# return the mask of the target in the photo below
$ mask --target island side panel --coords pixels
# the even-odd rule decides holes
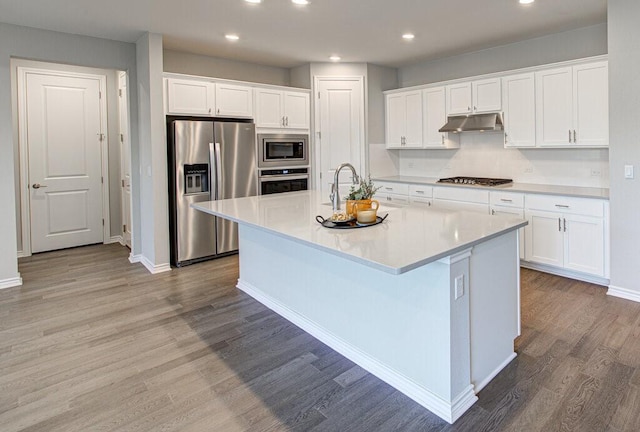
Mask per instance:
[[[469,295],[465,295],[452,304],[452,266],[468,280],[468,259],[454,263],[435,262],[403,274],[394,276],[246,225],[240,225],[240,288],[379,377],[393,385],[449,422],[466,410],[476,400],[471,384],[469,350]],[[452,326],[452,320],[458,320],[458,326]]]
[[[471,278],[470,291],[471,357],[471,377],[477,393],[500,372],[516,355],[514,351],[514,341],[519,332],[519,289],[519,271],[518,236],[515,230],[504,235],[478,245],[474,247],[470,263],[470,274]]]

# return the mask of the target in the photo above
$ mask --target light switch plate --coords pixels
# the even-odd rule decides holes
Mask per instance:
[[[455,298],[456,300],[463,296],[464,294],[464,275],[460,275],[455,278]]]
[[[625,179],[633,179],[634,177],[634,166],[632,165],[625,165],[624,168],[624,175]]]

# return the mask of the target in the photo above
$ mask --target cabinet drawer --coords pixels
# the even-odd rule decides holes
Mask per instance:
[[[428,206],[428,207],[432,206],[432,199],[429,197],[420,197],[410,196],[409,201],[410,204],[415,205],[424,206]]]
[[[460,187],[462,188],[444,187],[437,187],[433,189],[433,197],[439,199],[450,200],[474,203],[489,204],[489,191]]]
[[[526,208],[530,210],[535,210],[559,212],[571,214],[599,217],[604,217],[604,203],[602,200],[594,199],[544,195],[532,194],[526,194]]]
[[[409,195],[409,185],[404,183],[382,182],[374,182],[375,186],[380,188],[378,192],[380,194],[384,193],[391,194]]]
[[[378,200],[381,205],[385,204],[408,205],[409,203],[409,197],[406,195],[402,195],[386,193],[379,193],[374,196],[374,199]]]
[[[409,187],[409,193],[410,197],[427,197],[431,198],[433,195],[433,187],[429,186],[422,185],[410,184]]]
[[[498,192],[490,191],[490,205],[509,207],[524,208],[524,194],[509,192]]]

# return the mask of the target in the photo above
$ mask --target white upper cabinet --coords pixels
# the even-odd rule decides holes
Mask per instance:
[[[251,87],[222,83],[215,83],[215,96],[216,106],[215,115],[219,116],[242,117],[253,117],[253,90]]]
[[[174,114],[179,115],[183,114],[212,116],[215,105],[215,88],[213,83],[205,81],[169,78],[166,81],[166,99],[167,105],[166,110],[168,114]]]
[[[608,146],[608,69],[606,61],[536,72],[536,104],[537,146],[589,146],[604,147]]]
[[[308,92],[295,92],[283,91],[272,89],[256,89],[256,127],[273,128],[309,129],[310,125],[310,100]]]
[[[460,83],[449,85],[446,88],[447,111],[448,115],[456,115],[476,113],[493,112],[502,110],[501,93],[501,83],[500,78],[487,79]]]
[[[422,148],[422,125],[423,117],[422,92],[421,90],[407,92],[390,94],[386,96],[386,140],[387,148]]]
[[[445,87],[436,87],[423,90],[423,119],[422,123],[423,129],[423,148],[456,148],[460,146],[459,135],[439,132],[439,129],[447,122]]]
[[[535,81],[535,77],[534,73],[527,73],[502,78],[502,99],[505,133],[505,147],[534,147],[536,144]]]

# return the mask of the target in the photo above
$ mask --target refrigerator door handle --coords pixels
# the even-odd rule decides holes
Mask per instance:
[[[210,196],[210,200],[217,200],[217,192],[218,188],[217,181],[218,176],[217,175],[217,168],[215,156],[215,152],[214,143],[209,143],[209,162],[210,168],[209,172]]]
[[[215,193],[216,195],[215,199],[217,200],[221,199],[222,191],[221,193],[222,181],[222,170],[220,142],[215,142],[215,167],[216,167],[215,171],[216,177],[216,188]]]

